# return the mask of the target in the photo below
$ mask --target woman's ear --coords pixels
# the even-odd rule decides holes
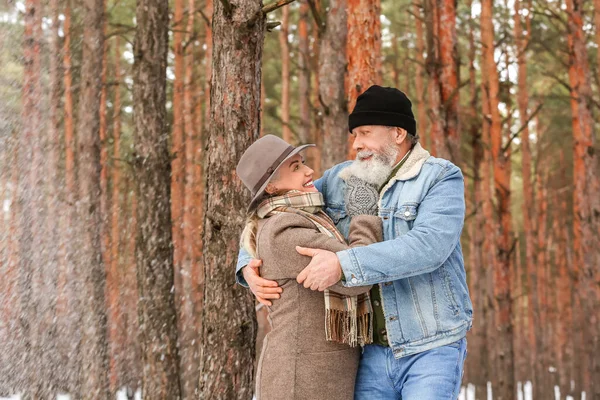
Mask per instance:
[[[270,183],[268,183],[266,189],[265,187],[265,192],[269,194],[273,194],[274,193],[278,190],[274,184]]]
[[[408,133],[407,132],[405,129],[398,127],[396,127],[395,141],[398,145],[402,143],[403,143],[406,138]]]

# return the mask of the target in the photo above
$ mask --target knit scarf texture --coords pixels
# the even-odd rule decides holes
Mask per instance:
[[[373,311],[368,293],[355,296],[347,296],[325,289],[324,294],[326,313],[325,330],[326,340],[347,344],[353,347],[372,343],[373,333],[372,323]],[[338,240],[341,244],[348,244],[331,219],[322,209],[325,204],[321,192],[303,192],[295,190],[280,196],[271,197],[260,204],[257,209],[258,218],[267,218],[273,215],[284,213],[295,213],[311,221],[320,232]]]

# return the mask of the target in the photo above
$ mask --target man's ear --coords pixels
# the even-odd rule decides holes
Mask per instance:
[[[276,186],[274,184],[270,183],[268,183],[266,189],[265,187],[265,192],[269,194],[272,194],[276,192],[277,190]]]
[[[399,145],[404,142],[408,134],[406,130],[402,128],[398,127],[396,127],[395,138],[395,143]]]

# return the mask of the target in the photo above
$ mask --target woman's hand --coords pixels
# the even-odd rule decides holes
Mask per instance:
[[[351,217],[359,215],[378,215],[378,210],[379,194],[377,188],[370,184],[352,175],[346,182],[345,201],[346,214]]]
[[[259,269],[262,264],[262,261],[254,258],[248,265],[242,268],[242,273],[252,292],[260,303],[270,307],[272,304],[268,299],[279,299],[282,290],[275,281],[267,280],[260,277]]]

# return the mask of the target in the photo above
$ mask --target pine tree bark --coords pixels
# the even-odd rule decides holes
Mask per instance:
[[[320,123],[323,140],[321,148],[321,169],[325,170],[345,160],[347,153],[348,129],[347,125],[348,113],[345,86],[347,29],[347,21],[346,0],[330,0],[326,17],[326,26],[321,28],[320,40],[318,82],[321,119]]]
[[[310,10],[308,3],[304,0],[300,5],[298,27],[298,61],[299,75],[298,79],[299,99],[300,122],[298,142],[302,144],[307,143],[311,140],[311,83],[310,50],[309,27]],[[313,159],[315,152],[309,153],[309,165],[314,165]]]
[[[279,33],[280,48],[282,60],[281,61],[282,72],[281,79],[282,86],[281,93],[281,108],[282,130],[282,139],[289,143],[295,142],[292,137],[292,132],[290,128],[290,48],[288,40],[289,30],[289,7],[284,7],[282,10],[282,14],[281,29]]]
[[[424,54],[425,50],[425,46],[423,24],[423,12],[422,14],[423,2],[414,1],[413,4],[413,12],[415,20],[415,27],[416,41],[415,56],[416,64],[415,84],[417,108],[417,132],[425,136],[423,143],[425,147],[430,149],[433,147],[430,141],[430,137],[428,133],[427,124],[427,115],[425,97],[425,76],[426,72],[425,68],[426,64]]]
[[[145,222],[138,224],[136,255],[137,276],[139,295],[138,312],[143,369],[142,376],[142,390],[146,399],[179,399],[181,395],[179,381],[179,358],[177,346],[177,331],[175,301],[172,289],[174,276],[170,198],[169,186],[163,184],[169,181],[171,170],[166,127],[166,74],[168,43],[168,2],[164,0],[139,0],[136,9],[137,27],[134,50],[135,57],[134,70],[134,120],[135,124],[134,145],[136,159],[134,169],[137,182],[135,195],[138,200],[137,220]]]
[[[239,234],[245,222],[245,210],[249,201],[248,192],[235,176],[236,165],[243,152],[259,135],[261,63],[266,19],[261,10],[262,2],[258,0],[239,0],[234,8],[228,8],[228,2],[215,2],[213,17],[213,68],[211,98],[211,128],[206,149],[206,196],[204,216],[204,238],[203,261],[205,281],[202,315],[203,325],[200,383],[200,398],[251,399],[253,391],[253,366],[256,329],[253,301],[246,290],[231,283],[231,272],[234,268],[238,248]]]
[[[348,104],[347,110],[351,112],[354,108],[358,96],[374,84],[381,84],[382,80],[381,49],[381,25],[380,21],[381,11],[381,5],[380,0],[347,0],[347,45],[346,49],[348,70],[346,83]],[[348,147],[348,159],[354,159],[356,154],[352,147],[353,139],[352,135],[347,135]]]
[[[114,91],[112,120],[113,124],[113,160],[111,180],[112,184],[112,194],[110,212],[111,223],[109,265],[107,269],[107,282],[109,322],[111,386],[114,390],[118,389],[117,380],[122,374],[123,369],[120,362],[121,356],[125,350],[120,330],[122,324],[121,309],[121,297],[120,288],[121,282],[119,270],[121,265],[120,258],[121,231],[120,226],[120,216],[122,215],[121,200],[122,187],[121,182],[121,168],[120,164],[121,156],[121,87],[120,83],[121,77],[121,54],[119,37],[117,35],[114,42]]]
[[[584,337],[583,346],[578,355],[583,357],[581,365],[584,379],[583,388],[592,398],[600,395],[600,361],[591,356],[600,350],[600,332],[598,316],[600,309],[600,288],[597,284],[599,274],[597,268],[600,258],[597,250],[600,243],[597,232],[600,228],[600,201],[595,194],[600,190],[599,179],[596,174],[599,160],[595,148],[595,133],[592,112],[592,94],[585,35],[583,28],[583,0],[566,0],[568,49],[569,53],[569,81],[571,88],[571,104],[574,151],[573,156],[574,162],[573,219],[573,240],[575,273],[577,278],[575,291],[578,295],[576,308],[580,310],[575,327],[577,332],[583,332]]]
[[[180,309],[181,322],[179,326],[180,343],[179,347],[182,399],[193,399],[199,382],[198,367],[199,350],[197,336],[197,309],[199,269],[196,259],[198,253],[197,246],[199,236],[196,226],[198,222],[198,210],[194,190],[196,184],[196,155],[198,148],[198,130],[199,126],[194,124],[194,106],[193,95],[195,87],[193,78],[194,56],[194,19],[195,0],[189,0],[187,6],[188,13],[184,52],[185,59],[184,68],[183,115],[184,125],[184,149],[184,184],[182,238],[181,287],[182,287]]]
[[[80,242],[77,261],[87,267],[80,270],[82,296],[80,297],[82,318],[81,357],[82,367],[80,373],[80,393],[83,398],[98,399],[109,398],[108,360],[106,334],[107,323],[105,309],[105,268],[102,259],[100,229],[101,225],[100,206],[100,155],[99,122],[102,62],[104,38],[103,28],[104,0],[84,0],[81,4],[83,32],[83,45],[77,131],[79,137],[78,146],[78,168],[82,178],[79,187],[78,211]]]
[[[27,0],[25,6],[23,45],[22,124],[22,130],[18,138],[18,164],[20,171],[17,189],[19,206],[18,238],[19,242],[18,277],[19,309],[18,319],[19,323],[19,350],[23,355],[19,367],[22,397],[27,400],[40,398],[48,396],[43,378],[37,371],[39,359],[43,356],[40,339],[42,333],[39,328],[42,319],[39,314],[41,297],[39,279],[43,266],[40,251],[42,229],[40,212],[43,197],[43,178],[41,174],[42,139],[41,110],[41,68],[42,8],[40,0]]]
[[[540,326],[535,323],[536,319],[535,315],[539,313],[536,283],[535,239],[534,213],[533,188],[531,177],[532,168],[529,123],[529,96],[527,82],[527,49],[531,34],[531,10],[530,1],[523,10],[528,11],[525,21],[526,34],[523,30],[521,12],[521,0],[514,0],[514,33],[516,44],[518,75],[518,93],[517,100],[522,131],[521,136],[522,171],[523,189],[523,204],[522,208],[525,249],[525,266],[527,273],[526,285],[528,302],[528,328],[526,334],[529,347],[529,370],[534,371],[536,362],[536,337],[535,326]]]
[[[62,233],[58,229],[61,216],[61,198],[60,194],[63,187],[60,170],[62,149],[61,122],[62,85],[61,56],[60,21],[59,17],[60,13],[58,0],[51,0],[48,5],[48,14],[51,20],[49,39],[49,122],[46,133],[47,161],[45,180],[46,205],[47,213],[45,230],[46,242],[46,274],[44,278],[47,292],[46,300],[46,326],[43,332],[42,344],[49,369],[46,373],[47,384],[55,388],[60,380],[59,369],[60,363],[58,347],[56,346],[59,326],[56,318],[57,292],[57,282],[58,272],[61,267],[59,250],[62,244]]]
[[[460,158],[459,116],[458,112],[459,102],[459,65],[456,30],[456,7],[455,0],[425,0],[425,11],[427,31],[427,46],[428,52],[426,65],[429,78],[429,92],[432,148],[437,156],[451,160],[459,165]]]
[[[185,319],[181,314],[180,308],[184,300],[181,265],[183,256],[183,205],[185,170],[185,153],[183,108],[185,57],[183,44],[184,36],[184,0],[175,0],[173,19],[171,23],[174,27],[173,36],[174,58],[174,73],[172,111],[173,118],[171,136],[171,155],[172,159],[171,166],[171,204],[173,249],[173,257],[175,272],[174,280],[175,286],[175,305],[178,312],[178,325],[186,325]]]
[[[493,0],[483,0],[481,12],[481,35],[483,50],[483,74],[487,75],[485,88],[491,117],[490,129],[491,151],[494,173],[494,185],[497,202],[496,206],[498,218],[500,236],[496,239],[498,244],[497,262],[494,266],[495,321],[497,329],[497,343],[493,352],[497,385],[494,390],[494,398],[506,400],[515,398],[515,386],[513,374],[514,368],[513,333],[511,318],[512,313],[511,286],[511,264],[512,242],[512,231],[510,209],[510,177],[509,166],[510,160],[503,149],[502,119],[499,109],[499,80],[497,68],[494,58],[494,27],[492,18]]]

